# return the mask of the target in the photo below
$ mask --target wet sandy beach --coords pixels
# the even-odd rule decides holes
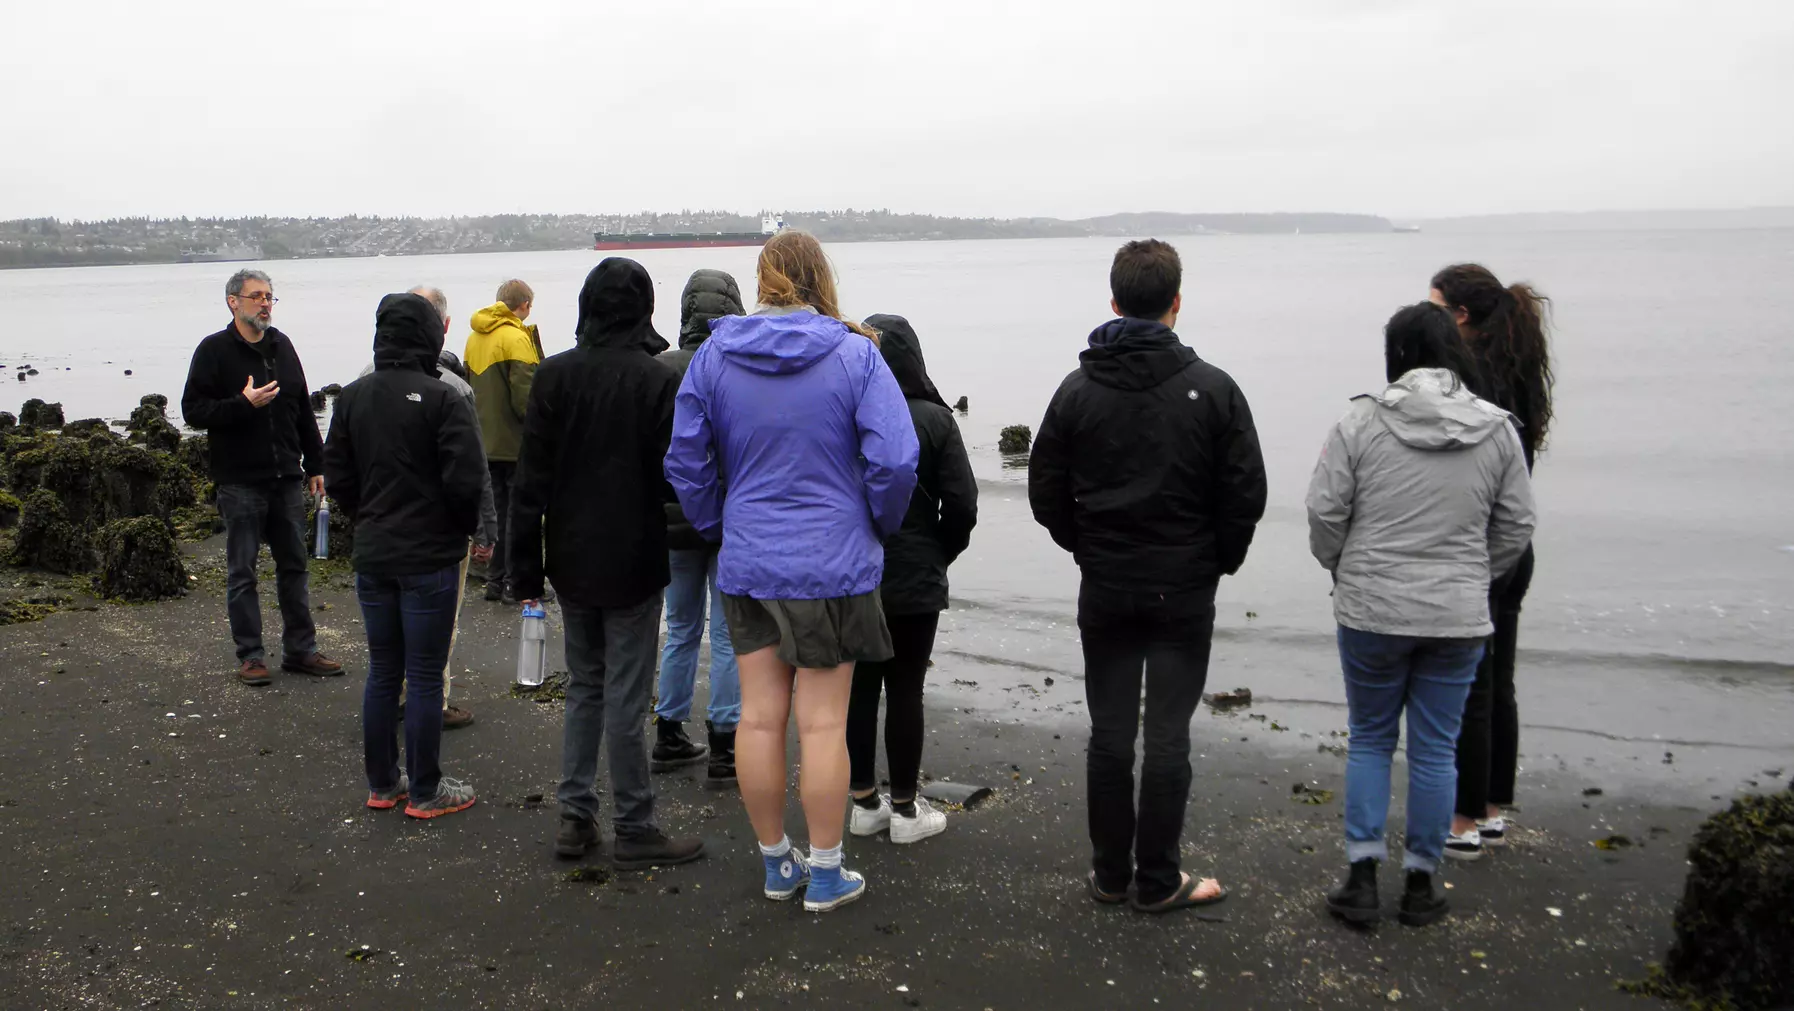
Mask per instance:
[[[259,692],[233,678],[213,543],[197,548],[195,594],[177,602],[65,614],[0,630],[0,844],[14,853],[0,903],[0,1006],[19,1007],[769,1007],[1111,1008],[1208,1001],[1219,1007],[1442,1007],[1464,998],[1556,1008],[1651,1007],[1612,988],[1664,952],[1691,831],[1721,800],[1794,769],[1794,747],[1772,739],[1790,688],[1779,670],[1706,670],[1528,654],[1520,687],[1524,729],[1519,829],[1507,851],[1446,871],[1455,914],[1436,929],[1356,932],[1330,920],[1319,899],[1339,871],[1343,711],[1329,642],[1260,628],[1243,614],[1224,613],[1211,687],[1251,686],[1257,704],[1238,715],[1199,714],[1185,866],[1222,877],[1234,894],[1219,908],[1158,918],[1092,905],[1084,895],[1083,721],[1076,634],[1063,613],[1035,599],[958,604],[945,616],[931,680],[927,776],[995,786],[994,799],[953,817],[947,834],[906,850],[879,840],[850,840],[847,855],[872,886],[865,900],[822,918],[760,898],[752,838],[735,795],[705,792],[692,774],[656,776],[664,825],[705,835],[712,854],[698,865],[577,884],[551,852],[560,727],[559,708],[509,696],[512,612],[471,598],[465,611],[456,695],[479,722],[445,738],[445,769],[471,779],[482,799],[469,813],[427,824],[361,808],[359,709],[365,654],[341,567],[313,579],[323,649],[346,660],[351,676],[328,680],[286,675]],[[1598,714],[1623,698],[1623,727]],[[1630,843],[1607,851],[1593,844],[1616,835]]]

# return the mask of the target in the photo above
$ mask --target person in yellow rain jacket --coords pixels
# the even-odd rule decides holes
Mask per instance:
[[[534,292],[527,283],[515,279],[504,282],[498,289],[496,302],[473,313],[463,361],[475,393],[478,418],[486,451],[498,521],[498,538],[488,565],[485,600],[511,600],[507,551],[511,488],[521,444],[524,421],[534,375],[544,355],[535,325],[525,324],[533,304]]]

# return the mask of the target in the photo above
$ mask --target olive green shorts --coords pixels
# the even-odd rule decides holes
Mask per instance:
[[[730,638],[737,656],[775,645],[780,660],[797,668],[827,669],[851,662],[888,660],[895,654],[878,592],[818,600],[766,600],[723,594],[723,605]]]

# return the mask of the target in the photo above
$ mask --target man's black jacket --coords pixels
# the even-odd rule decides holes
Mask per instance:
[[[1251,412],[1242,393],[1226,373],[1204,362],[1161,322],[1122,317],[1095,330],[1079,367],[1062,383],[1047,409],[1029,463],[1030,502],[1035,517],[1061,546],[1073,552],[1087,582],[1132,592],[1167,593],[1194,589],[1240,569],[1266,502],[1266,475]]]
[[[664,461],[672,433],[674,402],[680,380],[676,368],[653,357],[669,346],[652,328],[653,286],[645,269],[632,260],[614,257],[602,261],[589,275],[580,295],[580,321],[576,346],[541,363],[532,386],[512,496],[509,567],[514,593],[520,599],[540,598],[546,575],[567,602],[593,608],[629,608],[664,590],[670,579],[665,505],[675,497],[664,475]]]
[[[191,427],[208,431],[211,478],[217,483],[257,483],[322,474],[322,440],[310,406],[306,376],[289,337],[271,326],[263,335],[262,344],[274,353],[270,356],[242,339],[234,324],[205,338],[194,352],[181,402],[182,419]],[[242,394],[245,381],[253,377],[256,387],[277,379],[281,389],[273,401],[257,409]]]

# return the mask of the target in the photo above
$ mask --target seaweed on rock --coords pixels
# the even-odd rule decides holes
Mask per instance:
[[[39,487],[25,498],[11,558],[14,564],[25,565],[65,574],[72,574],[92,570],[96,559],[84,531],[71,521],[59,497],[47,488]]]
[[[180,595],[185,591],[187,580],[179,549],[165,521],[151,515],[109,522],[99,533],[100,559],[99,591],[106,597],[137,601],[164,599]]]
[[[1770,795],[1750,795],[1735,800],[1729,809],[1711,816],[1698,831],[1688,851],[1689,873],[1675,919],[1675,936],[1666,962],[1642,982],[1623,984],[1623,990],[1670,998],[1689,1006],[1757,1011],[1794,1005],[1794,918],[1788,914],[1794,907],[1794,788]]]

